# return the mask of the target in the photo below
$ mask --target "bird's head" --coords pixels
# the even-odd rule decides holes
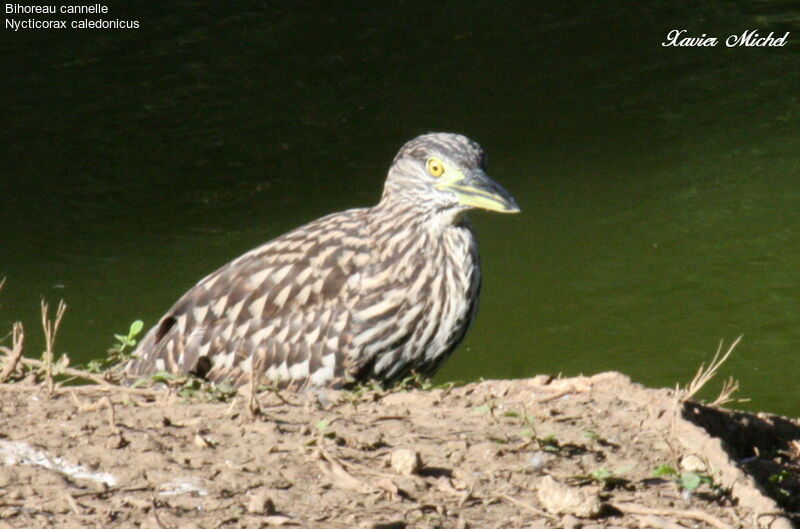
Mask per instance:
[[[389,171],[384,192],[384,200],[396,197],[410,198],[433,209],[451,209],[462,210],[477,208],[506,213],[516,213],[520,211],[512,195],[485,173],[486,156],[482,148],[476,143],[465,136],[449,133],[430,133],[418,137],[405,144],[397,154]]]

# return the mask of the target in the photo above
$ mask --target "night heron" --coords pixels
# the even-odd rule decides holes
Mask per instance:
[[[413,373],[431,377],[462,339],[476,314],[481,278],[476,237],[464,214],[473,208],[512,213],[520,211],[512,196],[484,173],[485,155],[480,145],[463,136],[444,132],[418,136],[401,147],[389,170],[382,197],[378,205],[331,214],[287,233],[239,257],[208,276],[184,294],[142,340],[126,368],[126,376],[133,378],[164,371],[175,374],[190,373],[214,382],[228,382],[238,387],[256,376],[261,383],[298,389],[309,385],[341,387],[356,381],[373,379],[389,384]]]

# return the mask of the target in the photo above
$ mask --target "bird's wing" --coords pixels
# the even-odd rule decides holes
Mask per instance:
[[[134,354],[135,358],[127,367],[127,373],[133,377],[165,370],[174,373],[193,372],[215,382],[228,380],[237,385],[247,382],[254,365],[264,381],[284,386],[342,384],[349,374],[357,372],[367,360],[360,354],[363,346],[353,341],[353,309],[359,305],[361,271],[370,264],[371,257],[360,209],[326,217],[286,234],[247,253],[206,277],[186,293],[145,337]]]

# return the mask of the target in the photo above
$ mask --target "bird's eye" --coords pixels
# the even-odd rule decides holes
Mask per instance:
[[[440,177],[444,172],[444,165],[442,161],[436,158],[431,158],[427,160],[427,170],[431,176],[436,177]]]

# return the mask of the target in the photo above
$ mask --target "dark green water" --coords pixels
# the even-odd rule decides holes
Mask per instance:
[[[41,297],[70,304],[57,347],[79,360],[102,356],[116,333],[138,317],[150,325],[196,280],[249,248],[330,211],[373,204],[379,197],[386,168],[402,142],[432,129],[464,133],[481,142],[490,154],[490,173],[517,197],[522,215],[475,214],[485,271],[481,311],[467,341],[439,375],[440,380],[530,376],[537,373],[589,374],[614,369],[652,387],[687,382],[700,363],[709,361],[719,341],[745,337],[721,375],[738,378],[749,407],[800,416],[800,232],[800,28],[797,3],[732,1],[635,3],[593,2],[489,4],[461,1],[335,6],[331,3],[145,2],[111,9],[114,17],[140,20],[138,31],[1,33],[0,274],[9,278],[0,298],[1,333],[17,318],[28,327],[30,354],[42,347],[37,308]],[[681,48],[660,46],[671,28],[723,37],[750,29],[792,33],[784,48]]]

